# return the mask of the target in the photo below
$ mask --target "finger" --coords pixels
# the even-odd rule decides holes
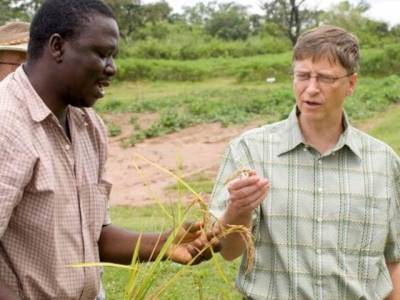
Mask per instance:
[[[199,222],[184,222],[182,226],[183,229],[189,232],[195,232],[201,229],[203,224],[201,221],[197,221]]]
[[[191,226],[187,228],[190,233],[194,233],[200,231],[203,227],[203,223],[202,221],[198,221],[195,223],[191,223]]]
[[[261,179],[256,175],[250,175],[252,176],[237,178],[228,183],[228,190],[237,190],[247,186],[252,185],[259,181]]]
[[[254,206],[252,205],[254,202],[258,202],[258,204],[265,198],[268,190],[268,186],[265,187],[257,190],[253,193],[245,197],[239,198],[231,198],[229,199],[230,203],[234,205],[234,207],[238,208],[239,209],[244,209],[247,207]]]
[[[244,204],[240,207],[236,208],[239,210],[244,211],[248,211],[253,210],[259,206],[260,206],[262,202],[266,199],[266,195],[261,195],[257,198],[251,199],[251,200]]]
[[[215,237],[211,240],[211,246],[213,250],[213,252],[219,252],[221,250],[222,246],[220,241],[221,240]]]
[[[230,197],[232,201],[236,201],[234,200],[237,199],[246,198],[258,193],[261,191],[264,192],[265,188],[269,187],[269,183],[267,180],[263,180],[259,182],[250,186],[243,187],[242,189],[233,191],[230,191]]]

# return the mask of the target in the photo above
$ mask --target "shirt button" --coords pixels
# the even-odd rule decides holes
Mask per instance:
[[[318,280],[314,283],[318,286],[321,286],[322,285],[322,281],[320,280]]]
[[[86,122],[84,122],[84,126],[87,127],[90,125]]]
[[[316,252],[318,255],[321,254],[321,249],[316,249]]]
[[[65,146],[65,150],[68,151],[70,150],[70,145],[66,144]]]
[[[318,192],[321,193],[322,193],[323,189],[320,187],[319,189],[318,187]]]
[[[318,217],[320,218],[317,218],[317,222],[320,223],[322,222],[322,218]]]
[[[318,161],[319,166],[320,165],[322,164],[322,160],[320,158]]]

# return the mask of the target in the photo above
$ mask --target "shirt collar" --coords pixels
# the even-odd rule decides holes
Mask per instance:
[[[15,71],[14,75],[17,81],[20,86],[21,91],[25,94],[25,99],[32,118],[36,122],[40,122],[47,118],[47,117],[53,113],[50,110],[43,101],[34,88],[28,78],[22,66],[19,66]]]
[[[286,124],[283,128],[282,132],[280,132],[280,143],[278,153],[279,156],[294,149],[298,146],[305,143],[304,138],[302,134],[298,123],[297,114],[297,109],[296,105],[291,112],[287,120]]]
[[[286,125],[280,133],[280,141],[278,153],[278,156],[282,155],[295,149],[300,145],[306,145],[304,138],[299,125],[298,116],[299,112],[296,105],[291,112],[287,120]],[[361,159],[361,142],[358,135],[355,132],[354,128],[350,125],[347,114],[343,111],[343,119],[344,131],[341,135],[336,145],[332,150],[332,152],[337,151],[346,146],[356,155]]]
[[[18,82],[22,91],[25,93],[25,97],[27,104],[29,110],[32,118],[36,122],[41,122],[51,115],[53,114],[33,87],[22,66],[19,66],[16,70],[14,75]],[[77,125],[83,126],[88,123],[86,121],[87,117],[84,109],[69,106],[67,108],[69,113],[74,120],[78,121]],[[54,117],[55,121],[56,119],[55,115]]]

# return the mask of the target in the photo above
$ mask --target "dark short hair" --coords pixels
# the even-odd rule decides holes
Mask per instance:
[[[328,25],[324,25],[305,32],[300,36],[294,48],[293,61],[306,59],[309,58],[316,60],[324,57],[328,58],[331,62],[339,63],[347,70],[348,74],[352,74],[358,71],[360,56],[358,39],[354,35],[339,27]]]
[[[58,33],[63,39],[73,39],[78,37],[80,31],[85,24],[89,22],[91,16],[98,14],[115,19],[115,17],[112,11],[105,3],[100,0],[45,0],[44,2],[34,16],[30,28],[30,35],[28,47],[28,58],[34,60],[38,58],[43,54],[43,50],[48,41],[53,34]]]

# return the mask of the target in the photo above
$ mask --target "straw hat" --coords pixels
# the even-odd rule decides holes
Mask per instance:
[[[23,22],[10,22],[0,27],[0,51],[3,50],[19,51],[26,52],[27,50],[27,45],[29,38],[29,23]]]

